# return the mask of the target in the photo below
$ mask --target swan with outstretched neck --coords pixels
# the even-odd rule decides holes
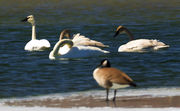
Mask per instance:
[[[141,52],[148,51],[148,49],[153,50],[158,50],[160,49],[169,47],[169,45],[167,45],[162,42],[158,40],[141,39],[138,39],[134,40],[134,36],[133,35],[126,27],[122,26],[118,26],[118,27],[114,36],[115,37],[119,34],[124,33],[124,32],[129,36],[130,40],[129,42],[123,45],[122,45],[118,48],[118,52]]]
[[[49,55],[49,59],[53,60],[57,59],[66,58],[74,58],[94,56],[101,55],[105,53],[109,53],[110,52],[101,49],[97,47],[91,46],[84,46],[82,45],[78,46],[74,46],[74,44],[72,40],[68,38],[70,37],[69,30],[63,30],[60,35],[59,40],[55,45],[53,49],[50,53]],[[67,37],[67,39],[64,38]]]
[[[42,51],[50,48],[50,44],[48,40],[44,39],[38,40],[36,38],[36,27],[35,20],[33,15],[30,15],[28,16],[24,19],[20,21],[24,22],[28,22],[31,23],[32,27],[32,37],[31,41],[30,41],[25,45],[24,50],[31,51]]]

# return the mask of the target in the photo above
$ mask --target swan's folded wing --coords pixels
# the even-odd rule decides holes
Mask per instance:
[[[41,40],[32,40],[30,41],[26,44],[24,49],[30,51],[42,51],[48,48],[50,48],[50,44],[47,40],[43,39]]]
[[[93,40],[90,39],[82,35],[80,35],[79,33],[75,35],[74,36],[72,41],[74,42],[74,46],[78,46],[81,45],[86,46],[90,46],[103,47],[110,47],[108,45],[104,45],[103,43]]]
[[[51,47],[51,46],[48,40],[44,39],[41,39],[40,42],[41,45],[48,48]]]

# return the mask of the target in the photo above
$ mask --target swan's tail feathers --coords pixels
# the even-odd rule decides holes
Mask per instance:
[[[92,40],[90,41],[80,42],[80,45],[89,46],[102,47],[106,48],[104,47],[110,47],[108,45],[104,45],[103,43]]]
[[[163,48],[167,48],[171,46],[167,45],[164,43],[158,40],[153,40],[154,48],[154,50],[162,49]]]
[[[78,34],[73,35],[74,37],[73,36],[73,41],[75,44],[73,45],[78,46],[78,45],[89,46],[93,46],[106,48],[104,47],[110,47],[108,45],[104,45],[103,43],[93,40],[89,39],[89,38],[82,35],[81,36],[79,32]]]
[[[109,51],[105,51],[104,49],[104,53],[111,53]]]
[[[91,40],[92,44],[93,44],[98,47],[105,47],[103,48],[108,47],[110,46],[108,45],[106,45],[100,42],[93,40]]]
[[[154,51],[155,50],[166,48],[171,47],[168,45],[164,45],[162,46],[158,46],[154,47]]]

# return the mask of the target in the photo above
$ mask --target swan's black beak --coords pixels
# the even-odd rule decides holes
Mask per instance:
[[[116,32],[113,37],[116,37],[119,33],[119,31],[116,31]]]
[[[21,22],[25,22],[29,19],[28,18],[24,18],[26,19],[21,20]]]

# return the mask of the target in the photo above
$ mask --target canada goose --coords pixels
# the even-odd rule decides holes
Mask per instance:
[[[163,44],[165,43],[158,41],[160,40],[156,40],[142,39],[138,39],[134,40],[133,34],[125,27],[123,26],[119,26],[116,31],[115,35],[113,36],[115,37],[119,34],[124,33],[124,32],[129,36],[130,40],[129,42],[123,45],[122,45],[118,48],[118,52],[143,52],[148,50],[146,49],[151,49],[156,50],[169,47],[169,45]]]
[[[137,87],[136,86],[136,85],[130,77],[126,74],[120,70],[115,68],[111,67],[111,65],[109,61],[110,60],[105,59],[103,60],[102,60],[100,64],[93,72],[93,76],[97,83],[102,87],[106,89],[106,93],[107,93],[106,97],[106,101],[108,101],[109,89],[114,89],[114,96],[113,101],[115,101],[116,97],[116,93],[117,89],[121,88],[125,88],[131,86]]]
[[[35,25],[35,20],[33,15],[30,15],[28,16],[24,19],[20,21],[24,22],[28,22],[32,24],[32,40],[31,40],[25,45],[24,49],[28,51],[42,51],[46,49],[50,48],[50,44],[48,40],[44,39],[38,40],[36,38],[36,31],[35,27],[36,23]]]
[[[69,38],[69,30],[63,30],[60,35],[59,40],[56,44],[51,52],[50,51],[49,58],[52,59],[66,58],[70,58],[87,57],[96,55],[100,55],[105,53],[109,53],[110,52],[101,49],[97,47],[91,46],[74,46],[74,44],[72,40],[70,39],[64,39],[64,37],[65,37]]]

